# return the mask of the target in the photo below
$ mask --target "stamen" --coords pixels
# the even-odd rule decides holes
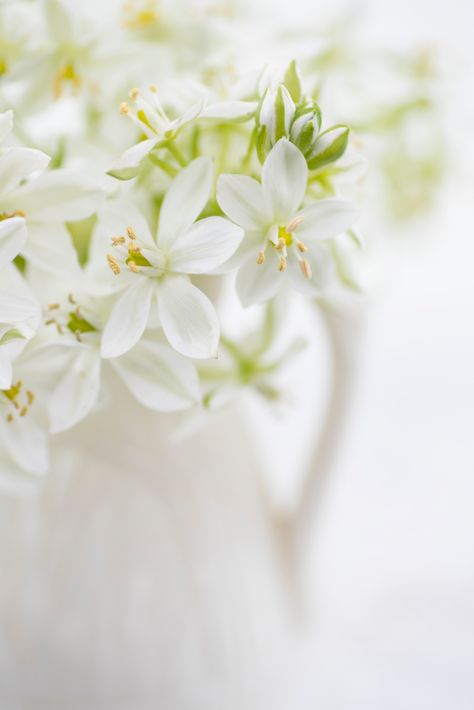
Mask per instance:
[[[306,259],[302,259],[299,263],[300,263],[300,267],[304,277],[308,279],[312,278],[312,271],[309,263]]]
[[[73,295],[71,292],[68,296],[68,300],[71,305],[75,305],[76,304],[76,300],[75,300]]]
[[[56,324],[56,319],[52,318],[45,321],[45,325],[50,326],[48,325]]]
[[[31,390],[27,390],[26,392],[28,403],[29,407],[30,406],[34,403],[35,399],[35,395],[34,394]]]
[[[112,246],[115,247],[119,246],[124,244],[126,240],[124,236],[119,236],[117,237],[112,237],[111,240]]]
[[[298,240],[296,243],[296,245],[298,249],[301,253],[304,253],[308,251],[308,247],[302,242]]]
[[[14,419],[14,418],[13,414],[9,413],[6,418],[6,420],[8,423],[12,423]]]
[[[116,275],[120,274],[121,270],[119,265],[117,261],[111,254],[107,254],[107,260],[110,267],[113,273]]]
[[[60,308],[60,304],[58,303],[52,303],[48,305],[48,309],[51,310],[56,310]]]
[[[128,235],[129,239],[134,240],[138,237],[137,236],[134,230],[131,226],[128,226],[126,230]]]
[[[128,260],[127,263],[128,268],[134,273],[138,273],[140,272],[140,268],[139,268],[134,260]]]
[[[78,320],[84,320],[84,317],[81,312],[79,306],[77,306],[76,310],[75,308],[75,313]]]
[[[287,232],[290,233],[294,232],[301,223],[303,220],[303,216],[300,215],[293,218],[287,226],[286,229]]]
[[[125,102],[121,102],[119,107],[119,111],[121,115],[127,115],[130,113],[130,109],[129,105]]]
[[[258,252],[257,264],[260,265],[262,265],[265,261],[265,253],[263,249]]]
[[[286,245],[286,242],[284,238],[279,236],[278,243],[275,247],[276,249],[280,251],[285,249]]]
[[[148,88],[149,88],[149,91],[153,93],[157,93],[157,86],[154,84],[150,84]]]
[[[285,257],[283,256],[281,256],[279,260],[279,263],[278,268],[280,272],[284,272],[286,270],[287,266],[287,262]]]
[[[129,91],[129,97],[135,102],[140,94],[140,91],[137,87],[133,88]]]
[[[75,333],[76,340],[81,343],[82,341],[81,332],[80,330],[76,330]]]
[[[26,415],[28,411],[28,407],[26,406],[24,406],[21,408],[20,415],[22,417],[26,416]]]
[[[63,329],[62,325],[57,322],[56,323],[56,327],[58,334],[62,335],[64,333],[64,329]]]

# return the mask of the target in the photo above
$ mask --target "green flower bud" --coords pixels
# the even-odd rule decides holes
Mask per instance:
[[[260,110],[258,114],[258,122],[259,126],[257,142],[260,142],[259,158],[261,153],[265,156],[280,138],[289,136],[291,126],[295,113],[295,105],[287,88],[281,83],[276,90],[267,90],[262,102]]]
[[[315,142],[307,159],[309,169],[318,169],[339,159],[344,153],[347,147],[349,134],[349,127],[341,125],[334,126],[321,133]]]
[[[321,124],[321,113],[317,104],[311,101],[299,106],[296,111],[290,133],[290,140],[300,149],[304,156],[308,159],[313,149],[315,143],[318,137]]]

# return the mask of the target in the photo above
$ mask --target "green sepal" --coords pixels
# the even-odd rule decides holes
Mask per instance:
[[[265,159],[265,146],[266,142],[267,132],[266,126],[260,126],[257,132],[256,147],[257,155],[260,163],[263,164]]]
[[[283,88],[280,84],[277,91],[275,101],[275,143],[282,137],[286,136],[285,115],[285,105],[283,95]]]
[[[12,341],[13,340],[26,339],[24,335],[16,328],[12,328],[4,333],[0,339],[0,346]]]

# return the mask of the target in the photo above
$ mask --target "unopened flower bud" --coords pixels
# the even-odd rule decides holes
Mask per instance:
[[[259,148],[259,156],[262,161],[271,149],[280,138],[285,137],[289,137],[291,126],[295,113],[295,105],[286,87],[282,83],[274,90],[268,90],[263,100],[258,117],[260,143]]]
[[[311,169],[317,169],[334,162],[342,156],[347,148],[349,133],[349,127],[340,125],[328,129],[319,135],[313,146],[310,154],[308,157],[308,167]]]

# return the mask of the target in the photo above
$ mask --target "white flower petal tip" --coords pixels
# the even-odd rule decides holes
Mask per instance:
[[[139,341],[145,330],[149,318],[152,296],[156,287],[153,281],[146,278],[139,278],[137,283],[126,289],[115,303],[102,335],[101,348],[101,357],[107,359],[120,356],[129,351]]]
[[[27,240],[27,234],[26,221],[21,217],[11,217],[0,222],[0,268],[4,267],[14,259],[22,249]]]
[[[112,166],[108,169],[107,174],[120,180],[129,180],[137,176],[139,172],[143,162],[158,143],[156,139],[150,139],[141,142],[133,146],[124,152]]]
[[[206,205],[211,193],[214,172],[212,160],[208,157],[199,157],[193,161],[174,178],[163,200],[160,213],[157,240],[159,247],[166,251],[171,249],[176,239],[191,227]]]
[[[220,335],[220,327],[218,318],[214,307],[206,295],[184,277],[169,275],[163,279],[158,290],[158,305],[161,323],[165,336],[172,347],[181,354],[194,359],[209,359],[216,356]]]

